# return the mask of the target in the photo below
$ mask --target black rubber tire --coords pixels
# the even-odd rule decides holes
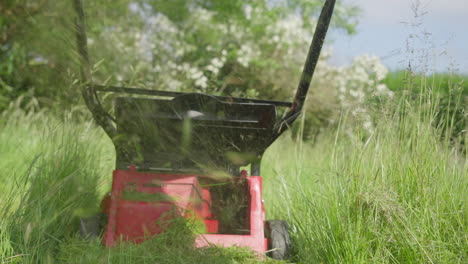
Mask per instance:
[[[285,260],[290,258],[291,252],[291,242],[289,233],[288,229],[288,225],[286,221],[278,220],[270,220],[266,222],[266,234],[269,241],[269,250],[267,254],[270,257],[277,260]]]
[[[104,222],[106,219],[105,214],[98,214],[88,217],[84,217],[79,219],[79,234],[81,238],[89,240],[100,237],[100,236],[103,232],[104,226]]]

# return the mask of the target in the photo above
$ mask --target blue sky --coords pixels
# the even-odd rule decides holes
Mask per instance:
[[[334,56],[331,63],[341,65],[350,63],[353,57],[363,54],[368,54],[380,56],[384,64],[391,69],[399,69],[406,68],[411,60],[412,69],[424,71],[448,71],[457,70],[462,73],[468,73],[468,0],[341,0],[359,6],[362,10],[356,35],[348,36],[342,32],[332,32],[330,36],[334,41],[332,45]],[[419,7],[418,12],[414,12],[415,6]],[[419,13],[421,15],[415,18],[415,13]]]

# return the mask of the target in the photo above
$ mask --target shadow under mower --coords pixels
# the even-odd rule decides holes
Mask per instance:
[[[76,31],[81,67],[81,87],[83,97],[95,120],[112,140],[116,150],[116,168],[113,173],[112,191],[102,200],[102,215],[80,220],[80,232],[84,237],[103,235],[102,240],[105,246],[112,247],[121,241],[140,243],[164,231],[172,218],[181,217],[193,219],[201,223],[202,234],[198,235],[195,243],[198,248],[213,245],[247,247],[262,255],[266,253],[274,259],[287,259],[290,255],[291,244],[287,222],[278,220],[265,221],[265,211],[262,198],[262,179],[260,175],[260,164],[264,152],[298,117],[302,110],[334,8],[335,0],[325,0],[293,102],[286,102],[145,89],[97,85],[93,83],[88,54],[83,0],[73,0],[77,16]],[[115,98],[115,117],[111,116],[101,105],[98,94],[103,92],[128,95]],[[280,118],[277,113],[277,107],[288,108]],[[251,165],[249,172],[240,168]]]

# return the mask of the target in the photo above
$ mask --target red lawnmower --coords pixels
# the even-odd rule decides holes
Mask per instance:
[[[81,60],[82,94],[95,120],[112,140],[116,149],[116,169],[113,173],[112,192],[101,202],[106,220],[103,237],[103,244],[110,248],[121,241],[139,243],[164,231],[166,221],[176,217],[196,219],[202,223],[204,232],[196,238],[196,246],[201,247],[212,245],[248,247],[261,254],[268,252],[274,259],[286,259],[290,253],[290,239],[286,222],[277,220],[266,221],[262,197],[262,179],[260,175],[260,165],[263,153],[297,118],[301,112],[333,11],[335,0],[326,0],[317,25],[298,88],[293,103],[286,102],[218,96],[195,93],[188,93],[96,85],[92,81],[87,49],[83,0],[73,0],[78,17],[76,25],[78,48]],[[98,93],[106,92],[131,95],[115,98],[115,117],[111,116],[100,104]],[[99,223],[95,217],[81,220],[81,233],[85,235],[99,235]],[[277,116],[276,107],[290,108],[281,118]],[[240,169],[250,165],[250,172]]]

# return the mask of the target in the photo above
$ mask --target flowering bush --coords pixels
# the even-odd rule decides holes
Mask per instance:
[[[353,119],[357,121],[367,130],[371,133],[373,126],[373,122],[366,106],[369,99],[376,97],[393,98],[393,92],[388,89],[386,85],[382,83],[388,72],[384,65],[380,61],[379,57],[364,55],[355,58],[351,66],[339,69],[339,75],[344,77],[338,79],[338,87],[336,87],[338,94],[337,98],[342,108],[350,112]]]
[[[282,8],[268,6],[267,2],[258,1],[250,4],[243,4],[240,17],[220,19],[218,13],[202,6],[194,6],[182,22],[171,18],[162,12],[155,12],[150,5],[131,5],[132,10],[141,21],[132,25],[116,25],[101,32],[93,38],[99,38],[104,47],[89,41],[95,49],[103,49],[110,52],[106,55],[102,55],[104,62],[97,76],[103,81],[108,80],[126,85],[135,85],[167,90],[182,91],[190,91],[237,96],[256,97],[284,100],[291,100],[294,94],[316,22],[312,19],[306,19],[293,12],[286,12]],[[372,127],[372,121],[365,106],[368,99],[377,96],[392,96],[391,92],[381,83],[387,72],[377,57],[363,56],[356,58],[349,67],[336,67],[327,63],[332,50],[324,49],[315,74],[307,107],[309,111],[307,119],[312,131],[337,121],[342,110],[350,112],[356,121],[370,131]],[[344,12],[345,7],[338,5],[337,12]]]

